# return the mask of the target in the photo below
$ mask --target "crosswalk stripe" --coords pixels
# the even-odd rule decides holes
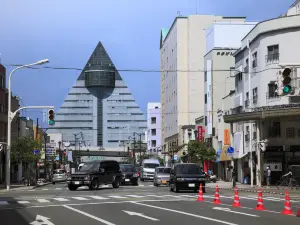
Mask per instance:
[[[7,205],[9,203],[6,201],[0,201],[0,205]]]
[[[69,201],[68,199],[62,198],[53,198],[53,200],[60,201],[60,202]]]
[[[41,203],[46,203],[51,201],[44,199],[43,199],[37,199],[37,201]]]
[[[128,197],[120,196],[107,196],[111,198],[122,199],[126,198]]]
[[[136,198],[141,198],[145,196],[133,195],[127,195],[125,196]]]
[[[98,196],[89,196],[89,197],[95,199],[100,200],[109,199],[104,197]]]
[[[17,201],[17,203],[22,204],[29,204],[31,202],[27,201]]]
[[[140,184],[137,186],[146,186],[144,185],[140,185]]]
[[[70,197],[77,200],[89,200],[87,198],[81,197]]]

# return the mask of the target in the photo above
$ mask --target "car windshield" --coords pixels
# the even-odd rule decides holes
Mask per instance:
[[[120,165],[120,168],[122,172],[136,172],[136,168],[134,166],[130,165]]]
[[[158,173],[164,173],[169,174],[171,169],[172,168],[157,168],[156,171]]]
[[[87,163],[83,165],[79,170],[81,172],[94,171],[98,171],[99,167],[99,165],[95,163]]]
[[[187,165],[177,165],[176,168],[176,172],[180,174],[202,174],[202,173],[201,169],[199,165],[189,164],[185,164]]]
[[[151,163],[145,163],[144,166],[144,168],[155,168],[159,166],[159,164]]]

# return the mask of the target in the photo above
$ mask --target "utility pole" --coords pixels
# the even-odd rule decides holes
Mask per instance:
[[[43,135],[44,137],[44,152],[45,156],[44,163],[44,168],[45,178],[47,181],[47,161],[46,146],[47,138],[47,134],[45,131]]]
[[[136,163],[135,150],[136,140],[135,135],[133,138],[133,143],[134,143],[133,148],[133,152],[134,166]]]
[[[38,141],[39,141],[38,138],[39,124],[38,118],[37,117],[36,123],[36,127],[35,140]],[[37,185],[38,177],[38,169],[39,171],[38,166],[38,160],[36,157],[36,163],[35,161],[36,166],[35,164],[36,172],[36,183]],[[41,149],[38,150],[41,151]]]

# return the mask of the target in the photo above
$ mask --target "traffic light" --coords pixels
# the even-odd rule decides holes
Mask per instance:
[[[291,80],[292,82],[291,73],[292,72],[290,68],[285,68],[281,70],[280,69],[278,73],[277,90],[277,94],[280,96],[290,94],[292,91]]]
[[[50,125],[54,125],[55,124],[54,117],[55,119],[55,114],[53,109],[49,109],[51,110],[48,110],[48,124]]]

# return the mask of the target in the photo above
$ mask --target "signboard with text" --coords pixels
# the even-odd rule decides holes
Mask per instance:
[[[224,129],[224,145],[230,145],[231,144],[230,141],[230,133],[229,129]]]
[[[198,126],[197,131],[198,135],[197,140],[199,142],[203,141],[203,127],[202,126]]]

